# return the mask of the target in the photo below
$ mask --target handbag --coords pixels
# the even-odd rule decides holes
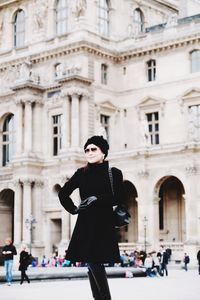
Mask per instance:
[[[117,205],[117,206],[114,210],[114,214],[115,228],[120,228],[128,225],[129,223],[130,214],[129,213],[123,206],[119,205]],[[114,190],[113,179],[112,170],[109,168],[108,170],[109,176],[111,187],[112,193],[114,197]]]

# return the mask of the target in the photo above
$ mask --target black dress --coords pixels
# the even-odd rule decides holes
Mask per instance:
[[[68,182],[67,181],[59,193],[59,198],[62,205],[68,212],[73,214],[76,207],[70,197],[71,193],[77,188],[79,188],[81,200],[83,200],[90,196],[96,196],[98,200],[85,210],[79,213],[67,252],[67,260],[74,261],[96,263],[112,263],[120,261],[119,251],[114,223],[113,208],[114,205],[121,204],[125,196],[123,182],[122,172],[116,168],[112,168],[115,197],[113,197],[111,187],[108,171],[109,163],[105,161],[100,164],[88,164],[87,167],[78,169]]]

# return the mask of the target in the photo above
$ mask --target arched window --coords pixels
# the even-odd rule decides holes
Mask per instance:
[[[23,10],[18,10],[16,13],[14,20],[14,47],[19,48],[19,47],[23,47],[25,43],[25,14]]]
[[[3,125],[3,135],[2,133],[3,139],[2,143],[3,147],[3,159],[2,163],[4,167],[5,166],[12,160],[12,158],[14,147],[14,116],[13,114],[9,114],[6,118]]]
[[[192,74],[194,72],[199,72],[200,70],[200,50],[195,50],[191,52],[191,70]]]
[[[68,25],[68,0],[57,0],[56,9],[56,31],[57,35],[62,35],[67,33]]]
[[[156,60],[152,59],[148,61],[147,64],[147,75],[148,81],[155,81],[156,79]]]
[[[136,34],[140,33],[144,31],[144,17],[142,11],[138,8],[134,10],[133,13],[133,18],[134,28],[135,34]]]
[[[108,0],[99,0],[99,32],[101,35],[108,36],[109,34],[109,5]]]

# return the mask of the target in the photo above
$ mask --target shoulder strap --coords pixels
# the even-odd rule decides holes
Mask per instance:
[[[113,178],[112,169],[110,168],[108,168],[109,177],[112,191],[113,197],[114,195],[114,189]]]

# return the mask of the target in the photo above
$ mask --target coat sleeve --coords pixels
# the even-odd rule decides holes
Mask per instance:
[[[78,169],[70,179],[64,185],[59,192],[58,195],[61,204],[65,209],[65,210],[72,214],[73,214],[77,213],[75,212],[77,208],[70,197],[71,193],[77,188],[79,187],[80,171],[80,169]]]
[[[113,176],[114,194],[114,199],[115,205],[119,205],[124,206],[126,201],[126,195],[124,187],[122,171],[116,168],[112,168]]]

